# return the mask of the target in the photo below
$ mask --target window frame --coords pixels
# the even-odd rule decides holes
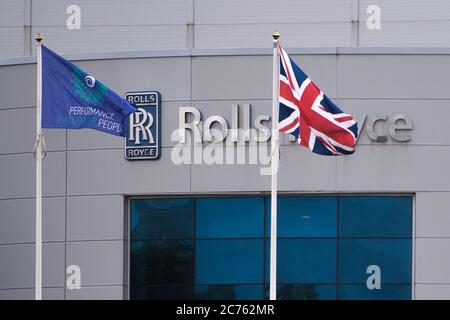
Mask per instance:
[[[130,300],[130,293],[131,287],[130,283],[131,261],[130,255],[131,237],[131,201],[137,199],[162,198],[198,198],[221,197],[225,198],[242,197],[267,197],[271,195],[271,191],[260,191],[250,192],[223,192],[201,193],[172,193],[129,195],[124,195],[124,233],[126,245],[124,247],[124,280],[127,280],[124,284],[124,300]],[[278,196],[314,196],[318,197],[325,196],[333,196],[338,197],[337,214],[339,214],[339,197],[356,197],[354,196],[381,197],[385,196],[392,197],[404,197],[406,196],[411,198],[411,216],[412,220],[411,245],[411,300],[415,300],[416,274],[415,262],[416,246],[416,192],[382,192],[378,193],[372,192],[312,192],[290,191],[279,191]],[[265,278],[266,270],[266,250],[264,250],[263,275],[263,294],[262,301],[266,300],[264,292],[267,280]],[[266,209],[266,201],[264,201],[264,231],[263,244],[266,240]],[[337,233],[336,237],[337,247],[339,244],[339,225],[337,225]],[[194,228],[193,237],[195,238],[196,221],[194,216]],[[337,251],[337,269],[339,262],[339,251]],[[339,288],[337,277],[336,287],[338,292]],[[339,224],[339,217],[338,215],[335,223]]]

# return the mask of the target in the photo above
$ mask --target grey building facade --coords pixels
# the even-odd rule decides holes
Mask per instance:
[[[283,34],[284,43],[291,47],[449,47],[450,14],[450,3],[446,0],[327,0],[305,1],[285,0],[280,1],[234,0],[223,1],[219,0],[131,0],[125,2],[121,0],[1,0],[0,5],[0,57],[27,56],[36,54],[32,36],[37,32],[45,33],[47,45],[64,54],[71,53],[179,49],[256,48],[267,48],[267,35],[276,29]],[[374,14],[382,21],[380,28],[368,28],[368,23],[372,25]],[[74,13],[79,13],[79,20],[74,20]]]
[[[145,1],[131,1],[129,7],[114,1],[110,13],[99,13],[91,20],[88,9],[83,19],[90,24],[78,36],[66,38],[65,15],[57,20],[48,6],[55,10],[65,10],[69,1],[22,1],[19,7],[15,1],[1,1],[0,38],[11,37],[10,45],[0,48],[0,70],[0,299],[32,299],[34,294],[34,233],[35,169],[33,152],[36,120],[36,68],[32,35],[36,31],[43,32],[46,45],[60,53],[122,95],[132,91],[158,91],[161,95],[161,156],[158,160],[129,161],[124,158],[124,139],[91,130],[44,129],[47,151],[43,167],[44,200],[43,205],[43,282],[45,299],[130,299],[130,200],[143,197],[200,197],[266,195],[270,190],[270,177],[261,175],[259,164],[175,164],[171,155],[175,143],[170,136],[179,126],[180,108],[193,107],[201,111],[202,121],[216,114],[231,122],[230,106],[251,104],[251,124],[260,115],[271,114],[272,58],[270,49],[258,49],[271,46],[271,32],[278,27],[282,35],[281,42],[291,56],[327,95],[347,112],[356,115],[361,129],[355,154],[348,157],[320,157],[288,141],[286,137],[282,138],[279,184],[280,194],[326,196],[406,196],[412,199],[411,218],[410,299],[450,299],[450,210],[450,175],[446,169],[450,158],[450,137],[448,133],[450,50],[446,48],[405,48],[409,46],[430,45],[447,46],[443,31],[438,40],[403,37],[407,22],[397,21],[394,16],[386,21],[389,36],[374,35],[354,21],[353,16],[362,17],[365,1],[343,1],[335,8],[336,1],[324,1],[333,17],[323,18],[324,11],[303,3],[297,4],[311,21],[300,20],[315,32],[309,34],[297,20],[278,25],[284,10],[277,11],[268,5],[260,6],[261,13],[247,24],[247,12],[256,6],[250,5],[231,10],[238,2],[227,2],[226,9],[219,2],[197,1],[149,2],[158,14],[148,26],[139,24],[139,16],[123,14],[124,23],[112,18],[123,8],[143,8]],[[81,268],[81,289],[66,289],[66,268],[75,264]],[[419,17],[411,10],[409,20],[421,19],[428,14],[438,20],[443,10],[430,10]],[[406,8],[391,1],[374,1],[394,12]],[[33,8],[33,18],[14,26],[27,8]],[[125,29],[132,29],[139,42],[119,34]],[[109,28],[110,40],[100,30],[110,21],[119,25]],[[397,116],[410,121],[411,128],[400,130],[405,121],[397,121]],[[399,48],[367,48],[355,46],[389,46],[393,44],[403,46]],[[449,2],[435,0],[436,7],[448,8]],[[449,21],[436,21],[445,30]],[[304,43],[321,48],[299,48]],[[79,1],[81,6],[90,6],[89,2]],[[418,2],[431,8],[428,1]],[[252,148],[246,144],[235,148]],[[297,5],[295,0],[284,5]],[[171,18],[159,21],[162,16]]]

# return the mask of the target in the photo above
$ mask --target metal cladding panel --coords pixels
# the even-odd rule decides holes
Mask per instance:
[[[17,289],[34,287],[34,262],[35,244],[12,244],[10,245],[0,245],[0,268],[2,271],[0,275],[0,289]],[[64,243],[43,243],[43,287],[64,287]]]
[[[450,283],[450,276],[448,272],[450,265],[450,257],[446,253],[450,247],[450,239],[446,238],[442,239],[438,238],[420,238],[416,240],[416,253],[415,255],[416,259],[415,263],[416,275],[416,284],[446,284]]]
[[[382,15],[381,17],[383,21],[412,21],[446,20],[450,18],[450,2],[446,0],[430,0],[422,1],[400,0],[393,1],[391,0],[359,0],[360,16],[363,17],[367,16],[367,8],[372,5],[376,5],[380,7]]]
[[[0,244],[29,243],[35,241],[35,198],[22,199],[0,200],[0,212],[1,216],[0,231]],[[43,199],[43,242],[56,241],[65,241],[65,197],[52,197]]]
[[[187,8],[188,2],[184,0],[167,0],[163,1],[153,0],[128,0],[124,2],[121,0],[98,0],[94,1],[86,0],[78,0],[75,2],[71,0],[60,0],[53,2],[46,0],[32,0],[33,26],[66,26],[66,22],[73,12],[72,5],[76,5],[80,8],[81,18],[81,27],[86,26],[102,26],[137,25],[141,26],[156,25],[186,24],[187,16]]]
[[[0,199],[33,197],[35,194],[35,158],[31,152],[26,154],[22,154],[0,155],[0,175],[2,178],[2,182],[0,185]],[[65,195],[66,185],[66,152],[48,152],[43,165],[43,196],[60,196]]]
[[[0,3],[0,27],[6,27],[4,26],[10,27],[14,26],[17,27],[24,27],[24,21],[25,3],[23,0],[19,1],[15,0],[2,0]]]
[[[165,26],[110,26],[106,27],[98,26],[85,26],[78,30],[71,30],[64,27],[32,27],[32,34],[39,32],[45,36],[44,42],[46,46],[61,54],[73,53],[106,52],[129,51],[154,50],[173,49],[182,49],[186,48],[187,31],[187,25],[169,25]],[[32,55],[35,55],[36,46],[32,46]],[[121,42],[119,39],[127,40]]]
[[[335,22],[351,22],[351,0],[343,0],[339,1],[331,0],[300,1],[292,0],[269,1],[265,0],[249,0],[245,1],[233,0],[222,1],[218,0],[195,0],[195,22],[198,24],[237,24],[241,23],[254,24],[262,23],[261,24],[282,22],[287,23]]]
[[[0,136],[5,137],[14,137],[14,139],[0,139],[0,154],[16,153],[29,152],[33,152],[36,135],[36,108],[21,108],[4,110],[0,109]],[[43,129],[44,133],[47,151],[61,151],[66,149],[66,129]]]
[[[0,43],[2,44],[0,47],[0,58],[19,57],[26,55],[28,55],[28,52],[25,52],[25,37],[23,25],[22,27],[4,27],[0,26]]]
[[[450,192],[444,192],[437,193],[427,192],[421,192],[416,194],[416,237],[431,237],[450,238],[450,231],[448,227],[450,224]]]
[[[170,161],[170,149],[162,148],[162,154],[160,160],[156,161],[143,161],[131,162],[124,159],[124,150],[73,151],[68,154],[68,195],[109,194],[145,194],[165,192],[190,192],[190,187],[189,183],[190,171],[189,166],[177,166]]]
[[[67,300],[124,300],[124,286],[95,286],[93,287],[82,287],[81,289],[71,290],[66,290],[66,294]]]
[[[6,289],[4,290],[0,290],[0,300],[35,300],[35,289]],[[64,300],[64,288],[42,288],[42,294],[43,300]]]
[[[450,284],[416,284],[415,289],[415,300],[450,300]]]
[[[447,75],[450,71],[450,55],[386,55],[343,55],[338,57],[338,98],[389,99],[389,98],[404,99],[450,99],[450,92],[447,88],[450,86],[450,81]]]
[[[409,146],[405,145],[399,146],[379,146],[363,145],[357,147],[355,153],[349,157],[341,157],[337,159],[337,190],[342,191],[365,192],[406,192],[429,191],[446,191],[450,190],[450,175],[446,172],[439,169],[450,161],[450,146]]]
[[[87,196],[85,197],[72,197],[68,198],[67,229],[67,239],[70,241],[95,240],[118,240],[125,239],[125,228],[124,224],[125,218],[124,209],[124,201],[123,196]]]
[[[426,21],[387,21],[381,23],[381,29],[377,30],[369,30],[364,22],[359,25],[359,45],[363,47],[378,47],[382,46],[389,47],[450,47],[450,22],[448,17],[446,20]]]
[[[27,65],[19,65],[1,66],[0,79],[0,95],[1,99],[0,104],[0,109],[23,107],[29,107],[36,106],[36,64],[31,64]]]
[[[337,22],[333,23],[307,23],[303,24],[299,23],[293,24],[276,23],[264,24],[236,24],[204,25],[198,24],[194,25],[194,47],[199,49],[222,48],[267,48],[272,46],[272,39],[271,35],[274,30],[278,30],[282,35],[281,43],[293,47],[335,47],[340,46],[347,47],[352,45],[352,26],[350,22]]]
[[[194,100],[210,100],[253,99],[257,100],[262,99],[272,100],[272,65],[270,56],[219,56],[215,57],[194,57],[192,69],[192,96]],[[336,57],[332,55],[321,55],[316,57],[310,56],[300,56],[292,55],[291,57],[314,82],[330,97],[336,97]],[[290,53],[288,47],[286,52]]]
[[[66,255],[67,265],[78,265],[82,273],[82,284],[85,286],[104,286],[108,285],[121,286],[124,284],[124,274],[123,270],[124,266],[123,248],[125,244],[122,240],[114,241],[93,241],[71,242],[67,243]]]

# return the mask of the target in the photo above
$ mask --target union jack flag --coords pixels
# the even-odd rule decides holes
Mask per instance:
[[[282,47],[278,46],[280,57],[279,92],[279,131],[295,136],[299,144],[309,148],[312,152],[323,155],[345,155],[353,153],[357,137],[358,130],[356,121],[350,114],[346,114],[335,105],[309,78],[289,57]]]

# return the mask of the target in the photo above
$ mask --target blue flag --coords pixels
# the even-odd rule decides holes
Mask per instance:
[[[72,129],[89,128],[120,136],[125,136],[124,126],[126,117],[137,110],[125,100],[102,83],[76,66],[42,45],[42,128],[65,128]]]

